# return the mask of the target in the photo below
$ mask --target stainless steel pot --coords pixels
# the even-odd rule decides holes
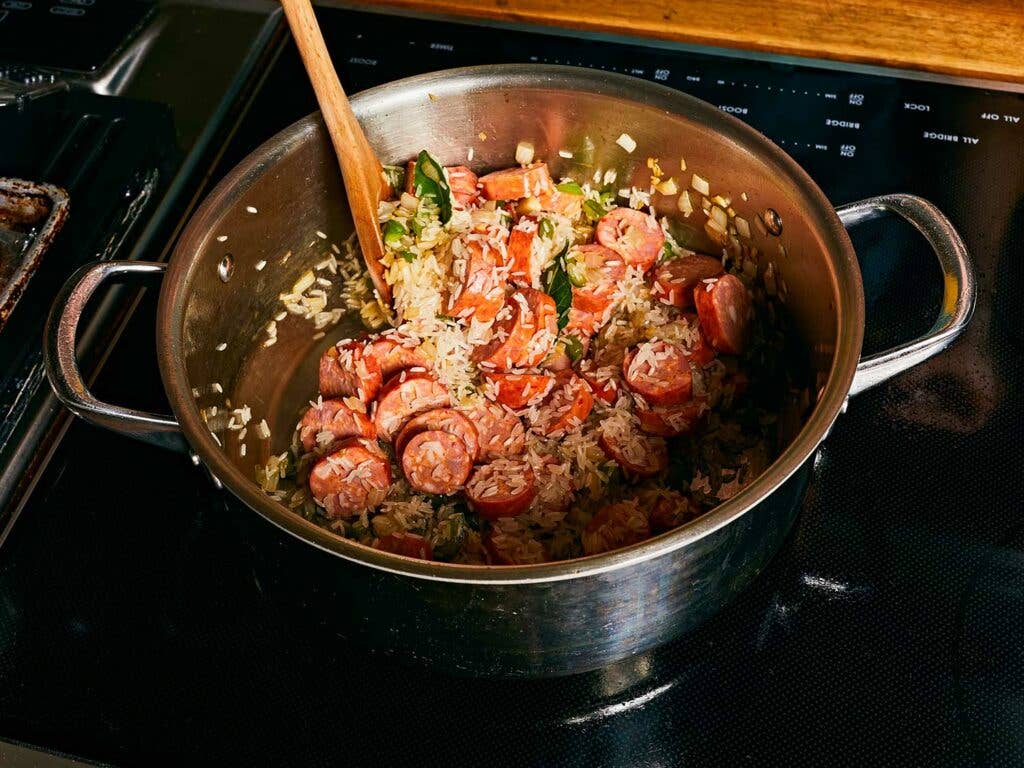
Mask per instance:
[[[470,567],[407,559],[370,549],[321,529],[263,494],[253,480],[253,465],[286,449],[298,410],[314,394],[316,361],[327,344],[354,329],[358,319],[347,319],[325,339],[314,340],[308,323],[290,317],[278,324],[278,343],[264,348],[262,327],[278,310],[278,296],[321,256],[324,243],[346,239],[352,228],[330,143],[317,113],[299,121],[255,150],[210,193],[183,233],[164,276],[158,315],[157,341],[160,370],[175,416],[151,415],[97,401],[84,385],[75,362],[75,329],[86,299],[108,278],[163,273],[161,264],[127,262],[93,264],[73,276],[55,302],[47,337],[47,370],[57,394],[74,413],[89,421],[156,444],[191,452],[244,503],[292,535],[337,556],[334,572],[348,601],[343,610],[378,644],[453,669],[504,675],[559,674],[595,668],[657,645],[696,627],[751,581],[781,544],[794,521],[812,455],[851,396],[937,354],[962,332],[972,313],[976,289],[964,243],[943,215],[926,201],[906,195],[889,195],[834,209],[806,173],[766,137],[704,102],[654,84],[603,72],[552,66],[499,66],[461,69],[415,77],[360,93],[351,104],[383,162],[398,164],[427,147],[445,164],[464,164],[472,146],[475,167],[507,166],[520,139],[529,139],[558,174],[590,176],[595,168],[618,170],[617,186],[648,186],[647,155],[659,156],[666,171],[688,186],[693,172],[710,181],[713,192],[730,193],[737,213],[751,222],[770,207],[782,222],[781,236],[751,226],[753,241],[785,281],[793,320],[808,345],[821,392],[802,430],[766,472],[730,501],[686,526],[616,552],[553,564],[511,567]],[[846,227],[891,212],[906,218],[926,236],[938,256],[946,285],[943,304],[933,329],[922,338],[882,354],[860,359],[865,314],[861,278]],[[241,458],[235,441],[222,448],[201,417],[193,387],[205,391],[216,381],[236,406],[245,403],[273,428],[269,444],[250,441],[249,456]],[[639,148],[630,155],[615,143],[622,132],[633,136]],[[657,201],[675,216],[674,199]],[[572,159],[559,158],[561,148],[575,152]],[[203,406],[218,402],[203,394]]]

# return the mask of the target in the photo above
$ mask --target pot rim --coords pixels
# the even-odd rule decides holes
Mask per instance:
[[[383,552],[344,538],[309,521],[263,493],[256,483],[231,463],[205,427],[195,406],[181,349],[186,288],[196,268],[197,245],[225,210],[241,197],[254,180],[323,125],[316,111],[276,134],[252,152],[217,184],[193,215],[175,247],[159,299],[157,322],[157,347],[160,372],[172,409],[187,440],[215,477],[248,506],[290,534],[325,551],[355,563],[404,576],[469,584],[508,585],[548,582],[592,576],[673,553],[732,523],[765,499],[803,465],[824,438],[846,402],[860,355],[864,326],[863,285],[853,246],[836,212],[819,187],[791,157],[754,128],[699,99],[660,85],[617,74],[569,66],[521,64],[476,66],[444,70],[395,81],[359,93],[350,100],[357,117],[369,112],[383,112],[411,100],[504,87],[584,91],[642,103],[711,127],[740,150],[768,164],[779,178],[788,180],[801,207],[816,213],[823,227],[819,232],[832,258],[826,260],[837,319],[835,351],[829,375],[811,414],[798,434],[767,469],[737,495],[690,523],[633,545],[610,552],[563,561],[531,565],[472,566],[420,560]]]

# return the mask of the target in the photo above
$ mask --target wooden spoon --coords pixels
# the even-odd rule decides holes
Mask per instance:
[[[390,195],[390,187],[381,165],[353,113],[349,102],[337,76],[309,0],[281,0],[286,17],[313,88],[334,147],[342,174],[356,234],[365,263],[384,308],[390,312],[391,292],[384,278],[384,269],[381,261],[384,251],[378,219],[378,203]]]

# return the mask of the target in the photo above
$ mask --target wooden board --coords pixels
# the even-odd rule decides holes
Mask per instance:
[[[378,0],[376,5],[514,22],[529,22],[710,45],[898,67],[964,76],[1024,82],[1024,0],[785,0],[718,0],[710,3],[693,0],[631,0],[437,0]]]

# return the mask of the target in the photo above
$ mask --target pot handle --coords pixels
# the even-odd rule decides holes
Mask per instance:
[[[102,402],[92,395],[82,378],[76,355],[76,336],[80,319],[87,302],[100,285],[108,279],[128,275],[152,276],[165,274],[166,264],[138,261],[113,261],[87,264],[75,272],[62,287],[52,306],[47,320],[44,341],[44,360],[47,376],[56,395],[69,410],[86,421],[124,435],[179,452],[188,452],[188,446],[177,422],[171,417],[127,408]]]
[[[862,358],[857,367],[849,394],[856,395],[934,356],[951,344],[965,329],[973,314],[977,290],[975,274],[971,259],[959,234],[942,212],[927,200],[911,194],[888,194],[841,206],[835,210],[846,228],[893,213],[907,220],[924,236],[937,256],[943,274],[944,288],[942,306],[936,322],[927,333],[905,344]]]

